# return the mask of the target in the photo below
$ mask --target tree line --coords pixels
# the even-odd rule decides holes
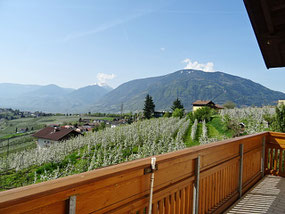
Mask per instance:
[[[145,98],[144,106],[143,111],[144,118],[149,119],[154,116],[155,112],[155,105],[152,97],[148,94],[147,94]],[[185,110],[183,105],[180,99],[178,97],[173,103],[171,107],[173,117],[178,117],[182,118]],[[171,115],[169,112],[167,112],[163,115],[166,117],[170,117]]]

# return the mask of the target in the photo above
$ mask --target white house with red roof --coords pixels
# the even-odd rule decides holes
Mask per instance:
[[[39,131],[32,135],[37,138],[37,145],[42,148],[47,147],[52,144],[61,141],[67,140],[73,137],[80,135],[81,134],[75,131],[75,130],[71,128],[57,127],[46,127]]]

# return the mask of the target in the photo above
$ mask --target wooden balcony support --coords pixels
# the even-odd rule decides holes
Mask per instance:
[[[243,197],[242,196],[242,191],[243,181],[242,183],[243,175],[243,161],[244,145],[242,144],[240,144],[240,157],[239,172],[239,198]]]
[[[195,162],[195,175],[194,192],[194,198],[193,213],[198,214],[199,208],[199,190],[200,174],[200,156],[198,156]]]

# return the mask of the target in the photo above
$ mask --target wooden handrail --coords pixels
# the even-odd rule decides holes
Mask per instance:
[[[166,213],[172,209],[185,213],[191,213],[193,209],[193,195],[195,179],[195,160],[200,155],[200,171],[199,188],[198,213],[219,212],[224,209],[238,198],[240,152],[239,148],[242,143],[244,147],[242,186],[243,193],[261,178],[262,138],[266,137],[266,142],[276,138],[285,142],[285,134],[263,132],[260,133],[189,148],[182,150],[156,156],[158,169],[155,173],[153,204],[152,212]],[[144,174],[144,169],[149,167],[150,158],[145,158],[79,174],[5,191],[0,193],[0,213],[20,213],[27,212],[66,213],[70,207],[69,198],[73,196],[76,204],[74,208],[77,213],[124,213],[128,212],[143,213],[147,210],[150,180],[150,174]]]

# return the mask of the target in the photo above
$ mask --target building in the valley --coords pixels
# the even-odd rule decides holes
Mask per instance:
[[[166,112],[155,111],[153,116],[156,118],[163,117],[165,113]]]
[[[60,141],[67,140],[73,137],[80,135],[80,133],[75,131],[74,129],[61,127],[46,127],[32,135],[37,138],[37,145],[42,148],[47,147],[52,144]]]
[[[209,100],[196,100],[196,101],[192,103],[193,107],[193,111],[195,111],[200,108],[205,107],[209,107],[215,109],[223,109],[223,107],[214,103],[213,101]]]
[[[278,100],[278,106],[281,105],[285,105],[285,100]]]

